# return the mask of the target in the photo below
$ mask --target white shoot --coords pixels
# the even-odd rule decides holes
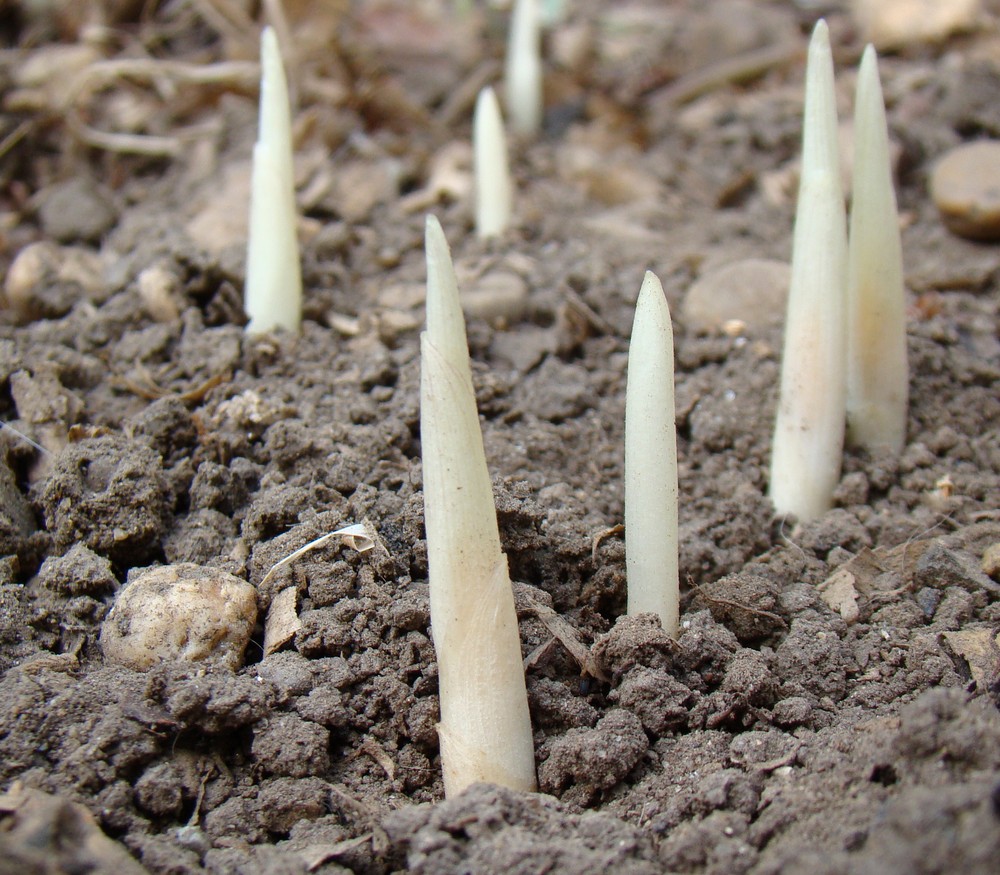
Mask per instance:
[[[427,330],[421,337],[421,435],[432,632],[438,663],[441,718],[438,728],[446,796],[453,796],[475,782],[489,782],[526,792],[536,788],[534,754],[516,612],[506,558],[501,550],[495,508],[472,385],[465,331],[450,256],[439,223],[429,216],[426,237],[428,263]]]
[[[512,133],[523,136],[536,136],[541,128],[543,108],[540,19],[537,0],[515,0],[511,18],[505,70],[505,97]]]
[[[659,615],[664,629],[675,638],[678,633],[679,603],[678,543],[678,494],[674,386],[673,337],[669,308],[660,281],[653,273],[646,271],[637,302],[629,349],[625,417],[625,530],[628,597],[628,615],[651,611]]]
[[[851,220],[848,253],[847,304],[848,308],[847,437],[852,444],[870,450],[882,447],[898,454],[905,444],[908,400],[908,375],[905,303],[900,232],[890,160],[886,119],[875,50],[870,44],[863,54],[857,81],[854,130],[855,142]]]
[[[510,224],[512,205],[512,188],[509,169],[505,132],[499,105],[495,93],[491,87],[485,87],[480,92],[476,102],[473,125],[474,171],[476,198],[476,226],[478,237],[483,238],[502,235]]]
[[[803,155],[793,241],[792,267],[786,320],[779,403],[772,450],[770,495],[778,514],[793,514],[800,522],[816,518],[829,509],[840,474],[843,445],[846,396],[845,358],[846,354],[846,221],[839,166],[833,66],[827,25],[821,20],[815,27],[808,51],[803,137]]]
[[[298,248],[290,113],[286,80],[276,36],[272,28],[265,28],[261,37],[261,79],[258,139],[254,147],[245,291],[245,310],[249,319],[247,332],[260,333],[282,328],[297,333],[301,323],[302,282]]]

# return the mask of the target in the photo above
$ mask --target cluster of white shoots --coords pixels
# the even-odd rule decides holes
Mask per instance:
[[[301,327],[302,285],[297,236],[290,112],[286,78],[275,32],[268,26],[261,36],[261,77],[258,139],[254,147],[244,302],[249,333],[261,333],[280,328],[295,332]],[[511,222],[512,192],[504,124],[494,89],[487,87],[480,92],[476,104],[473,126],[476,231],[480,238],[502,235]],[[540,15],[536,0],[517,0],[512,13],[506,70],[506,97],[514,131],[527,136],[536,134],[541,126],[542,102],[540,39]]]
[[[887,130],[874,50],[869,46],[859,72],[855,121],[855,151],[850,242],[848,238],[839,164],[833,65],[827,26],[822,19],[814,29],[807,61],[802,163],[793,242],[792,269],[787,311],[779,403],[772,450],[770,495],[778,514],[790,514],[805,522],[829,510],[840,475],[846,421],[855,444],[870,449],[882,447],[899,452],[906,436],[907,379],[904,298],[899,230],[889,157]]]
[[[839,166],[833,68],[828,31],[821,20],[812,35],[807,68],[802,167],[798,199],[779,406],[773,445],[770,493],[777,511],[808,521],[828,510],[839,477],[846,421],[850,439],[862,447],[900,449],[905,439],[907,380],[902,266],[884,110],[874,50],[867,48],[859,73],[855,123],[856,142],[850,241],[848,237]],[[438,728],[446,795],[454,795],[478,780],[527,791],[536,787],[533,745],[513,591],[499,533],[474,394],[463,313],[449,249],[438,220],[428,216],[425,241],[427,265],[427,327],[421,338],[421,440],[432,628],[438,662],[441,718]],[[679,633],[678,501],[672,329],[668,305],[658,278],[647,271],[638,297],[629,351],[625,432],[625,527],[629,614],[655,612],[670,635]],[[248,331],[298,330],[301,318],[301,279],[296,234],[290,117],[285,77],[274,32],[266,28],[261,41],[262,71],[259,138],[255,147],[246,288]],[[500,236],[510,223],[512,195],[503,122],[494,90],[486,87],[477,99],[473,129],[478,236]],[[515,133],[531,135],[539,131],[542,107],[537,0],[515,0],[506,76],[507,107]]]
[[[439,222],[431,215],[426,222],[427,328],[421,338],[421,431],[424,503],[432,632],[438,663],[441,718],[438,728],[445,793],[451,797],[475,782],[490,782],[527,792],[535,788],[534,754],[516,612],[506,558],[501,549],[497,520],[476,405],[460,296],[448,246]],[[625,432],[625,524],[629,614],[655,612],[669,635],[678,635],[679,593],[678,560],[678,502],[672,325],[668,306],[659,279],[647,271],[639,294],[629,350]]]

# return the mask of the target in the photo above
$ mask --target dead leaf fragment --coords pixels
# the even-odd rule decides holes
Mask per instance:
[[[833,610],[839,613],[844,621],[849,625],[855,623],[859,619],[860,611],[858,606],[859,594],[855,586],[856,576],[846,567],[840,567],[817,588],[824,602]]]
[[[980,690],[987,690],[1000,676],[1000,634],[989,628],[976,628],[956,631],[945,632],[942,636],[950,649],[968,664],[972,677]]]
[[[120,875],[140,875],[146,871],[130,855],[126,849],[106,836],[89,811],[80,804],[37,790],[24,787],[20,782],[15,782],[7,793],[0,795],[0,826],[3,836],[5,871],[36,872],[74,871],[101,872],[114,872]]]
[[[264,655],[269,656],[290,641],[301,627],[297,612],[297,593],[295,585],[282,590],[272,598],[265,622]]]

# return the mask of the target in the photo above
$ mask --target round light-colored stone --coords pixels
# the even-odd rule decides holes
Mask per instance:
[[[980,17],[982,9],[981,0],[876,0],[853,0],[851,10],[865,40],[874,43],[879,50],[898,49],[912,44],[940,42],[954,33],[973,29]]]
[[[253,586],[229,573],[188,563],[153,568],[143,573],[121,590],[114,606],[103,624],[100,642],[106,660],[140,671],[166,660],[210,661],[222,664],[233,670],[239,667],[257,617],[256,591]]]
[[[742,260],[708,271],[689,288],[682,301],[681,318],[689,330],[705,332],[724,331],[738,323],[742,325],[742,332],[752,333],[782,324],[790,277],[790,266],[784,262],[766,259],[751,258]]]
[[[931,195],[945,225],[955,234],[972,239],[983,240],[1000,240],[1000,141],[985,140],[965,144],[948,151],[934,166],[930,179]]]

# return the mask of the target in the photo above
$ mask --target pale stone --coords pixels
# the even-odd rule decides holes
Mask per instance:
[[[945,154],[934,166],[930,179],[931,195],[945,225],[955,234],[972,239],[985,240],[1000,239],[1000,141],[977,141],[954,148]]]
[[[180,317],[180,278],[163,263],[157,263],[145,269],[138,275],[136,283],[138,292],[147,311],[154,320],[160,322],[169,322]]]
[[[981,14],[982,0],[875,0],[853,0],[851,10],[865,41],[872,42],[879,50],[898,49],[911,44],[940,42],[955,33],[973,29]]]
[[[782,324],[790,277],[790,269],[787,263],[770,259],[748,258],[711,270],[701,277],[688,289],[681,306],[681,319],[688,330],[706,332],[724,330],[733,323],[742,323],[744,331],[752,333]]]
[[[478,279],[473,287],[461,293],[462,308],[468,318],[480,318],[492,321],[510,322],[520,318],[527,309],[528,290],[525,281],[518,275],[507,271],[499,270],[484,275]]]
[[[189,221],[185,229],[188,235],[201,248],[216,256],[230,246],[245,246],[248,233],[248,209],[250,198],[251,165],[249,161],[240,161],[227,165],[219,174],[215,185],[211,190],[211,195]]]
[[[189,563],[152,568],[141,574],[121,590],[111,611],[102,626],[100,642],[106,660],[142,672],[163,661],[178,660],[219,663],[234,670],[240,666],[257,617],[256,590],[252,585],[226,572]]]
[[[100,255],[84,247],[62,246],[46,241],[40,241],[28,245],[19,252],[10,266],[4,281],[3,291],[8,305],[22,318],[58,317],[71,309],[74,297],[97,304],[102,303],[109,296],[109,289],[104,279],[104,264]],[[77,292],[77,296],[70,295],[71,290]]]

